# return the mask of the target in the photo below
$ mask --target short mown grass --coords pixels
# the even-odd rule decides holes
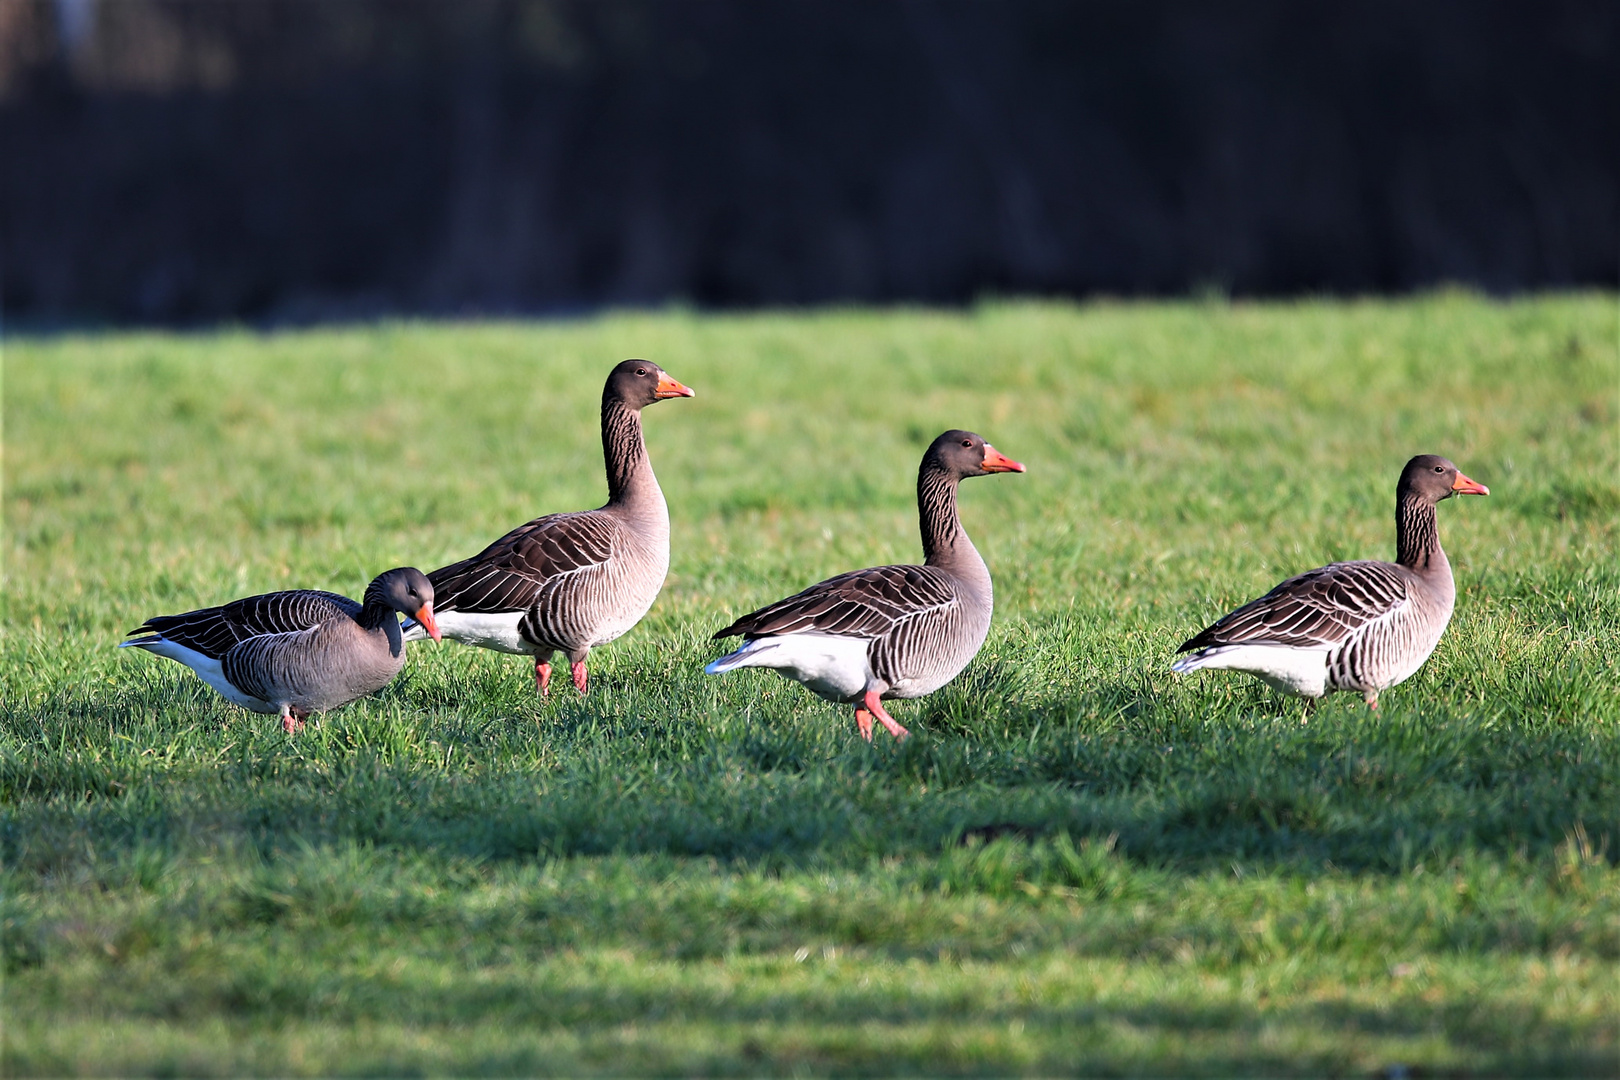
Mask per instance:
[[[8,1074],[849,1073],[1612,1075],[1620,1058],[1620,672],[1620,449],[1615,297],[1576,294],[1499,302],[1446,292],[1396,303],[989,304],[971,310],[705,316],[679,311],[538,324],[390,324],[300,332],[125,333],[11,340],[5,351],[5,629],[0,641],[0,839],[4,972],[0,1065]],[[442,565],[537,513],[599,504],[603,492],[596,405],[607,368],[627,355],[654,358],[699,395],[647,411],[648,443],[673,514],[673,572],[643,625],[592,657],[592,695],[536,700],[524,661],[452,645],[413,647],[407,672],[380,695],[317,719],[299,737],[223,703],[180,666],[113,646],[144,617],[293,585],[357,592],[384,567]],[[862,743],[850,715],[765,672],[703,677],[728,617],[844,568],[917,558],[914,470],[926,441],[952,425],[978,430],[1030,471],[965,483],[963,517],[996,576],[997,617],[982,655],[948,689],[894,711],[915,737]],[[1312,714],[1237,674],[1170,675],[1174,646],[1219,614],[1291,573],[1335,559],[1391,555],[1394,477],[1415,452],[1444,452],[1493,493],[1440,506],[1442,536],[1458,576],[1458,614],[1429,664],[1370,713],[1351,695],[1327,700]]]

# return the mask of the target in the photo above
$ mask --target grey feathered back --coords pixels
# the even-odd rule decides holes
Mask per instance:
[[[227,604],[180,614],[151,617],[131,633],[125,644],[140,646],[143,636],[161,637],[217,660],[221,660],[232,646],[255,637],[308,627],[342,615],[358,616],[362,605],[340,594],[316,590],[290,590],[247,597]]]

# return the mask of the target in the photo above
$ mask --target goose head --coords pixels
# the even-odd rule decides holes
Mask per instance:
[[[368,602],[375,600],[416,620],[436,642],[441,640],[441,634],[435,622],[433,612],[434,589],[428,577],[415,567],[400,567],[379,575],[368,588],[366,598]]]
[[[924,455],[925,465],[930,464],[956,479],[1006,472],[1025,472],[1025,466],[1004,456],[976,433],[954,429],[943,433],[935,439]]]
[[[1463,475],[1456,465],[1446,458],[1436,455],[1419,455],[1412,458],[1404,467],[1398,486],[1398,494],[1403,497],[1415,496],[1432,505],[1452,496],[1466,494],[1489,495],[1489,488]]]
[[[694,397],[695,392],[670,376],[656,364],[646,360],[630,359],[617,364],[608,377],[603,397],[619,401],[637,411],[659,400],[678,397]]]

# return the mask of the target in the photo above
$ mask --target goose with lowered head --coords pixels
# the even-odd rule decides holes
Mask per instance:
[[[230,702],[260,713],[280,715],[285,732],[295,733],[311,713],[329,710],[384,688],[404,666],[405,648],[396,612],[411,616],[435,641],[440,637],[433,616],[434,589],[426,576],[412,566],[385,571],[370,583],[360,604],[340,594],[314,590],[292,590],[252,596],[217,607],[148,619],[120,645],[139,648],[184,664]]]

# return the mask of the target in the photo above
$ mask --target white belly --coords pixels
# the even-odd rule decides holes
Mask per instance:
[[[846,703],[860,698],[872,677],[867,655],[869,641],[864,638],[807,633],[758,638],[706,666],[706,673],[717,674],[743,667],[765,667],[802,684],[822,698]]]
[[[124,643],[181,663],[193,670],[204,682],[231,703],[259,713],[276,714],[280,711],[278,706],[242,692],[227,680],[223,674],[221,662],[182,645],[161,638],[149,643]]]
[[[1328,671],[1328,650],[1266,645],[1231,645],[1214,647],[1176,661],[1171,670],[1182,673],[1205,669],[1225,669],[1241,671],[1256,676],[1274,688],[1285,693],[1314,698],[1322,696],[1326,692]]]
[[[476,613],[453,611],[435,613],[435,620],[443,636],[465,644],[513,654],[532,655],[536,652],[535,646],[523,640],[517,630],[525,612]],[[427,635],[414,625],[406,640],[419,640]]]

